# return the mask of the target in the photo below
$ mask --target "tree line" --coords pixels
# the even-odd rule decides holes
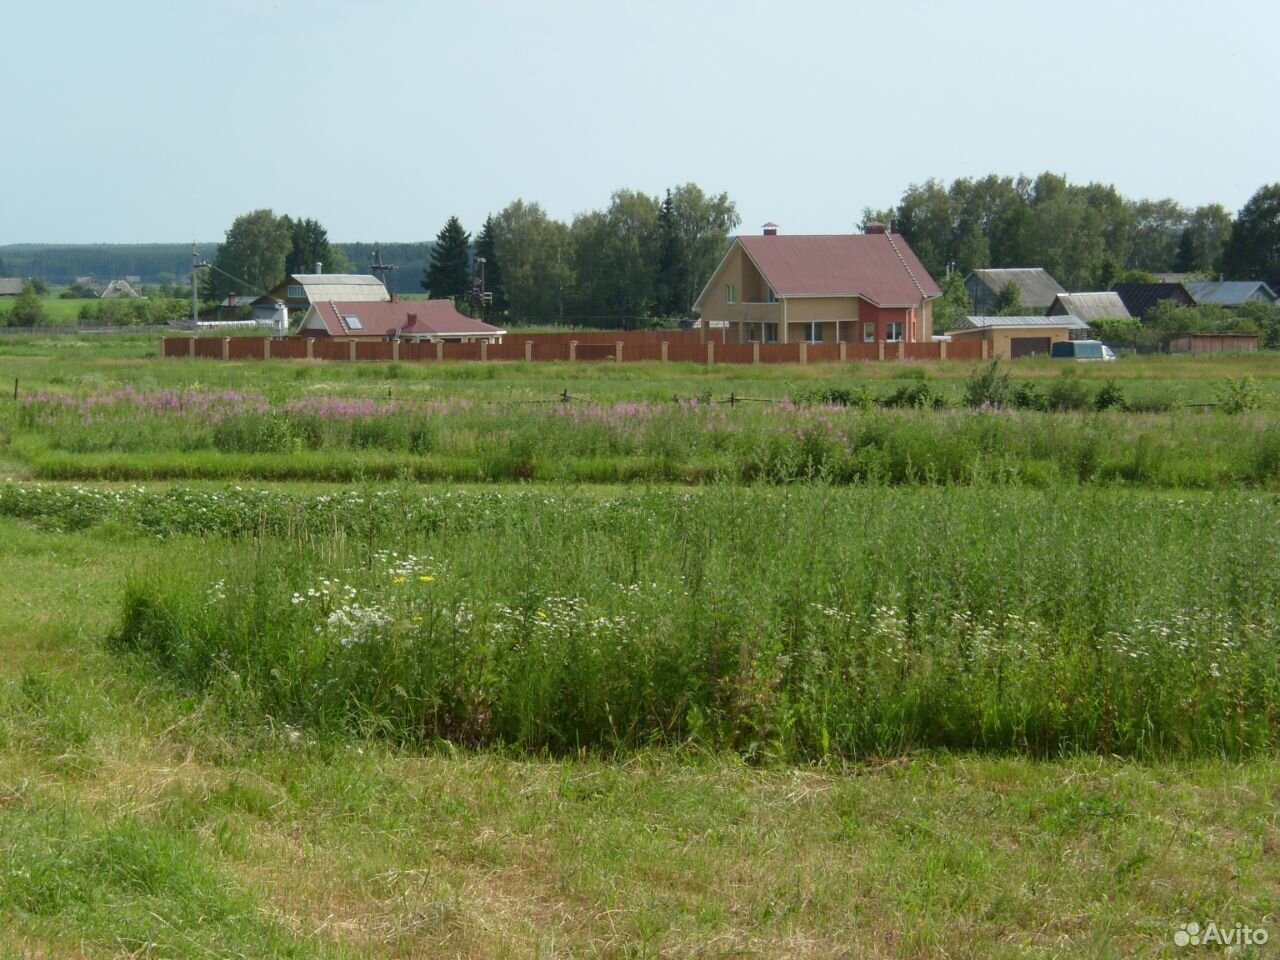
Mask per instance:
[[[966,274],[976,268],[1043,267],[1068,290],[1107,290],[1124,272],[1218,274],[1238,279],[1264,279],[1274,287],[1280,280],[1280,183],[1260,188],[1235,218],[1221,203],[1188,208],[1173,200],[1125,199],[1111,184],[1071,184],[1063,176],[1047,172],[1033,178],[991,175],[981,178],[961,178],[947,184],[935,179],[909,186],[893,208],[864,210],[864,222],[897,220],[898,228],[931,274],[942,280],[951,272]]]
[[[482,308],[487,318],[508,323],[545,323],[632,329],[659,318],[688,317],[702,287],[721,258],[740,219],[728,194],[709,195],[696,184],[688,183],[667,190],[662,198],[627,189],[614,191],[607,208],[579,214],[569,224],[550,218],[539,204],[518,199],[485,220],[474,241],[454,216],[439,231],[420,284],[433,297],[451,297],[469,304],[481,281],[492,302]]]

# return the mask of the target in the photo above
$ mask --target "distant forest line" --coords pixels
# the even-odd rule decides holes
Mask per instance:
[[[152,244],[13,244],[0,246],[1,276],[39,277],[50,285],[69,285],[78,277],[91,276],[102,283],[135,275],[145,284],[188,283],[193,248],[190,243],[157,243]],[[386,275],[389,289],[399,293],[422,293],[420,283],[432,246],[431,241],[378,244],[384,263],[396,265],[398,269]],[[360,272],[367,272],[371,262],[374,242],[336,243]],[[202,261],[213,261],[220,241],[196,243],[197,254]]]

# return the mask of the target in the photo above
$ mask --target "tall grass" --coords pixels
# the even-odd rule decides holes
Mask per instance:
[[[778,491],[715,487],[697,494],[654,492],[604,498],[572,496],[461,497],[427,529],[414,526],[318,539],[306,534],[193,550],[189,559],[130,579],[117,639],[184,684],[215,691],[236,708],[299,724],[381,733],[398,741],[503,744],[554,752],[627,749],[690,739],[753,756],[803,761],[938,748],[1049,755],[1087,751],[1144,756],[1245,755],[1277,745],[1280,691],[1276,638],[1280,572],[1274,565],[1280,509],[1272,499],[1233,497],[1187,501],[1160,496],[1100,492],[1064,495],[987,490],[846,492],[817,486]]]
[[[173,478],[224,478],[350,480],[397,477],[474,481],[536,480],[614,482],[641,479],[684,482],[715,478],[780,483],[814,479],[837,484],[998,483],[1044,486],[1060,483],[1101,483],[1201,489],[1280,485],[1280,421],[1261,411],[1240,417],[1186,413],[1053,413],[1029,411],[912,409],[855,409],[782,403],[743,408],[699,402],[507,404],[326,397],[290,397],[239,391],[125,391],[91,395],[34,394],[20,402],[8,450],[43,478],[125,480]]]

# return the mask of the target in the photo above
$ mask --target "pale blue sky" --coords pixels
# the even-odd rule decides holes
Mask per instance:
[[[1053,170],[1076,182],[1113,182],[1126,197],[1173,198],[1188,206],[1219,201],[1236,212],[1259,186],[1280,179],[1274,51],[1280,32],[1280,5],[1271,0],[1040,3],[1009,0],[859,0],[588,2],[338,0],[91,0],[7,4],[0,58],[0,104],[6,132],[0,154],[0,242],[162,242],[219,240],[236,215],[259,207],[320,220],[336,241],[431,239],[452,213],[470,230],[515,198],[538,202],[559,220],[608,204],[611,191],[624,186],[654,194],[688,180],[735,200],[746,232],[771,219],[789,233],[848,232],[866,206],[891,206],[911,182]]]

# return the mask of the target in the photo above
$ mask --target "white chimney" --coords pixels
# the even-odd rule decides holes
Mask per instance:
[[[316,261],[315,266],[315,271],[314,271],[317,275],[323,273],[322,265],[322,261]]]

